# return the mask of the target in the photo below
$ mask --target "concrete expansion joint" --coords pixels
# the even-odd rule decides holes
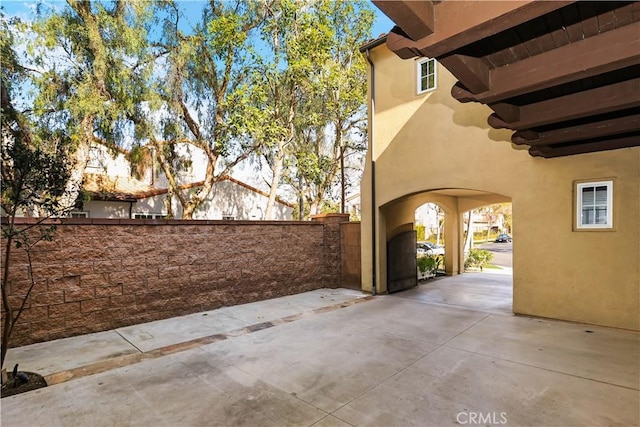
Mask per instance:
[[[565,371],[557,370],[533,364],[521,362],[507,358],[500,357],[496,355],[492,354],[491,355],[458,347],[448,345],[445,343],[438,347],[446,347],[446,348],[467,353],[472,354],[489,359],[495,359],[506,362],[528,367],[531,368],[543,370],[548,372],[598,383],[634,391],[640,391],[640,388],[627,386],[613,382],[600,380],[586,376],[569,373]]]
[[[132,365],[147,360],[154,359],[189,350],[217,342],[241,336],[280,325],[293,322],[307,317],[349,307],[364,302],[374,300],[374,296],[363,296],[351,300],[272,320],[250,325],[224,333],[215,334],[154,349],[145,352],[139,348],[117,331],[119,336],[139,352],[138,353],[119,355],[87,365],[43,376],[49,386],[101,373],[114,369]]]
[[[452,337],[452,338],[440,345],[440,347],[445,346],[459,336],[463,334],[485,320],[494,315],[492,314],[494,313],[488,313],[488,314],[480,319],[461,331],[457,334]]]
[[[121,337],[121,338],[135,349],[140,353],[144,353],[144,351],[138,347],[117,330],[114,331]]]

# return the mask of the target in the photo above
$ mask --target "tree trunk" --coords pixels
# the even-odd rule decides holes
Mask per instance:
[[[276,154],[274,167],[273,168],[273,173],[270,186],[269,197],[265,211],[265,219],[268,220],[276,219],[273,217],[276,198],[276,195],[278,188],[282,175],[283,166],[284,158],[284,141],[278,141],[278,150]]]
[[[90,144],[85,142],[80,142],[75,154],[75,163],[72,170],[70,178],[66,185],[65,192],[61,198],[61,204],[66,208],[72,208],[75,204],[81,191],[84,178],[84,174],[90,157]]]
[[[472,211],[468,211],[468,220],[464,246],[462,251],[467,251],[473,248],[473,242]]]
[[[198,206],[194,203],[189,202],[183,206],[182,216],[182,220],[183,219],[189,220],[193,218],[193,215],[197,207]]]
[[[11,247],[13,239],[13,234],[6,237],[5,246],[5,252],[4,267],[1,290],[2,296],[2,303],[5,309],[2,334],[2,342],[0,360],[0,368],[3,368],[5,359],[9,346],[10,333],[13,319],[13,311],[10,305],[9,305],[7,289],[8,283],[10,261],[9,263]],[[10,227],[13,228],[13,221],[16,215],[13,215]]]
[[[172,219],[176,216],[175,215],[173,208],[173,188],[169,187],[164,203],[167,214],[167,219]]]
[[[310,215],[316,215],[320,213],[319,210],[319,201],[317,200],[313,200],[310,204]]]
[[[346,196],[345,175],[344,152],[344,148],[342,145],[340,148],[340,158],[341,180],[341,213],[346,213],[346,199],[345,201]]]
[[[486,236],[485,243],[488,243],[489,241],[490,234],[492,226],[492,222],[490,218],[486,218],[488,219],[488,226]]]

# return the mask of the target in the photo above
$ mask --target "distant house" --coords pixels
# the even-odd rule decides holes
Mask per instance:
[[[360,193],[356,193],[349,196],[345,198],[346,206],[346,212],[350,214],[350,219],[353,221],[359,221],[361,216],[361,208]]]
[[[146,168],[142,171],[140,180],[131,176],[131,164],[126,160],[126,151],[119,151],[114,154],[110,153],[106,147],[98,146],[92,148],[90,160],[84,178],[84,190],[88,198],[79,209],[70,214],[75,217],[150,219],[166,218],[168,214],[168,201],[169,187],[165,176],[151,167]],[[194,213],[193,219],[242,220],[263,220],[269,194],[230,176],[223,176],[214,186],[209,196]],[[186,171],[179,178],[181,191],[188,191],[203,185],[203,181],[194,179],[204,175],[204,167],[196,159]],[[294,205],[277,198],[274,210],[276,220],[291,220]],[[179,219],[182,215],[181,207],[177,197],[173,196],[171,203],[174,216]]]

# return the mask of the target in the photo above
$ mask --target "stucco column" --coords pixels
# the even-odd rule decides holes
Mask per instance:
[[[461,235],[461,215],[457,209],[449,213],[445,212],[445,218],[444,222],[445,226],[445,271],[447,275],[455,275],[460,274],[460,251],[461,247],[460,243]]]

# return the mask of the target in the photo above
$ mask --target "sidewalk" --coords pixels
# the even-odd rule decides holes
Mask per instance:
[[[343,289],[321,289],[315,291],[203,312],[96,333],[67,338],[9,349],[5,366],[13,366],[17,362],[21,371],[34,372],[44,376],[49,386],[72,379],[97,373],[178,352],[202,345],[219,341],[296,320],[302,317],[343,307],[367,300],[367,296],[358,291]]]

